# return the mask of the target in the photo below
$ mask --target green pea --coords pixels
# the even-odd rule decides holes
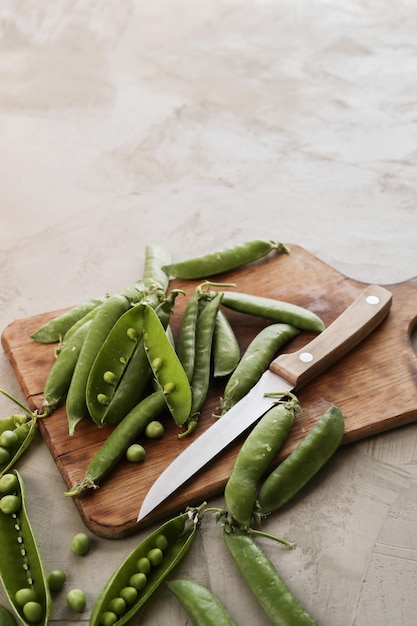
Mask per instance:
[[[142,590],[145,586],[147,582],[147,577],[144,573],[140,572],[139,572],[132,575],[129,580],[129,585],[133,587],[138,591]]]
[[[86,596],[83,590],[76,588],[69,591],[66,596],[67,603],[70,608],[75,611],[81,613],[85,610],[86,606]]]
[[[135,587],[131,586],[126,586],[121,589],[120,593],[120,597],[124,599],[127,605],[131,604],[136,600],[138,593],[137,589]]]
[[[155,538],[155,544],[156,548],[158,548],[162,551],[166,550],[168,546],[168,541],[165,535],[161,534]]]
[[[143,446],[139,444],[131,444],[126,451],[126,457],[128,461],[133,462],[143,462],[146,457],[146,452]]]
[[[18,443],[18,437],[14,430],[5,430],[0,436],[0,446],[6,448],[10,448],[14,446]]]
[[[156,439],[161,438],[164,434],[164,427],[162,423],[156,420],[154,420],[148,423],[145,429],[145,436],[151,439]]]
[[[156,566],[160,564],[163,558],[163,553],[161,549],[159,548],[153,548],[148,552],[147,556],[149,560],[153,566]]]
[[[110,611],[114,612],[116,615],[120,616],[125,612],[126,608],[126,601],[121,597],[117,597],[113,599],[112,599],[109,606]]]
[[[137,571],[142,573],[147,574],[150,572],[151,568],[151,563],[148,557],[141,557],[137,562]]]
[[[11,514],[15,513],[20,510],[21,506],[21,501],[19,496],[13,495],[4,495],[0,500],[0,509],[3,513],[7,514]]]
[[[151,364],[154,371],[158,371],[162,366],[163,365],[163,361],[162,358],[158,357],[157,357],[152,360],[152,364]]]
[[[0,493],[7,494],[13,494],[18,488],[18,480],[15,474],[7,473],[0,477]]]
[[[126,334],[128,338],[134,340],[135,342],[138,337],[138,333],[135,328],[131,328],[133,327],[127,329]]]
[[[109,403],[109,398],[106,394],[100,393],[97,396],[97,400],[100,405],[108,405]]]
[[[37,599],[37,594],[33,588],[27,587],[29,588],[22,588],[16,591],[15,596],[15,601],[18,606],[22,607],[26,604],[30,602],[35,602]]]
[[[66,575],[64,571],[60,569],[55,569],[48,573],[47,579],[47,583],[50,591],[57,591],[61,590],[64,585],[66,579]]]
[[[5,464],[9,461],[10,457],[10,453],[9,452],[6,448],[2,447],[0,447],[0,465],[4,465]]]
[[[22,443],[26,438],[30,430],[31,424],[32,423],[28,422],[24,424],[17,427],[14,431],[17,437],[19,443]]]
[[[175,382],[173,382],[171,381],[164,384],[163,389],[164,393],[166,394],[170,393],[174,391],[176,387]]]
[[[118,617],[117,614],[111,611],[104,611],[100,619],[100,624],[103,626],[112,626],[118,621]]]
[[[104,382],[109,383],[107,384],[115,385],[117,381],[117,377],[115,373],[109,370],[105,372],[104,371],[103,378]]]
[[[23,607],[23,613],[27,620],[31,622],[35,623],[40,621],[43,615],[43,611],[42,607],[40,603],[35,601],[28,601]]]
[[[80,532],[75,535],[74,536],[71,542],[71,549],[75,554],[80,555],[85,555],[88,551],[90,547],[90,539],[88,535],[84,533]]]

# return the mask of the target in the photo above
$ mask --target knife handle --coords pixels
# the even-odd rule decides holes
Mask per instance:
[[[295,352],[280,355],[270,364],[269,369],[287,380],[298,388],[322,372],[352,349],[377,327],[387,315],[391,307],[392,295],[390,291],[378,285],[369,285],[360,295],[338,318],[303,348]]]

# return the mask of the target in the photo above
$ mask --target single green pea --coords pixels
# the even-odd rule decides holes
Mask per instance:
[[[131,462],[143,462],[146,457],[146,452],[143,446],[139,444],[132,444],[127,448],[126,453],[126,459]]]
[[[6,448],[2,447],[0,447],[0,465],[4,465],[5,464],[9,461],[10,457],[10,453],[9,452]]]
[[[116,597],[111,600],[109,607],[109,610],[113,612],[117,615],[120,616],[125,612],[126,608],[126,601],[121,597]]]
[[[168,541],[165,535],[163,534],[159,534],[155,539],[155,547],[161,549],[159,550],[164,551],[167,549],[168,545]]]
[[[17,437],[19,443],[22,443],[26,438],[30,430],[31,425],[30,422],[28,422],[24,424],[17,427],[14,431]]]
[[[47,583],[50,591],[58,591],[62,589],[64,585],[66,579],[66,575],[64,571],[60,569],[53,569],[47,576]]]
[[[109,399],[107,395],[102,393],[99,393],[97,396],[97,401],[98,401],[100,405],[108,405],[109,403]]]
[[[11,514],[15,513],[20,510],[21,506],[21,501],[19,496],[10,494],[3,496],[0,500],[0,509],[3,513],[7,514]]]
[[[173,382],[168,382],[164,384],[163,390],[165,394],[168,394],[174,391],[176,387],[175,383]]]
[[[14,446],[18,443],[18,437],[14,430],[5,430],[0,436],[0,446],[6,448],[10,448]]]
[[[151,564],[150,560],[146,557],[141,557],[137,562],[136,566],[138,572],[146,574],[150,574],[149,573],[151,569]]]
[[[22,607],[29,602],[33,602],[37,601],[37,596],[35,590],[29,587],[27,588],[22,588],[16,591],[15,596],[15,601],[18,606]]]
[[[156,566],[160,564],[163,558],[163,553],[161,549],[159,548],[153,548],[148,552],[147,556],[149,560],[153,566]]]
[[[90,539],[88,535],[84,533],[80,532],[75,535],[74,536],[71,542],[71,549],[75,554],[80,555],[85,555],[88,551],[90,547]]]
[[[157,357],[153,359],[152,364],[152,368],[156,371],[157,371],[162,367],[163,363],[163,361],[161,357]]]
[[[140,572],[137,572],[130,577],[129,581],[129,585],[133,587],[138,591],[142,590],[145,586],[147,582],[147,577],[144,573]]]
[[[18,480],[15,474],[7,473],[0,477],[0,493],[5,494],[12,494],[17,491],[18,487]]]
[[[148,423],[145,429],[145,436],[151,439],[157,439],[162,437],[164,433],[164,427],[162,423],[156,420],[154,420]]]
[[[40,621],[43,615],[43,611],[42,607],[40,603],[35,601],[28,601],[23,607],[23,613],[27,620],[31,622],[35,623]]]
[[[75,611],[81,613],[85,610],[86,606],[86,597],[85,593],[82,589],[74,588],[69,591],[66,596],[67,603],[70,608]]]
[[[138,594],[138,592],[136,588],[132,586],[125,586],[127,587],[123,587],[120,591],[120,597],[124,599],[127,605],[132,604],[134,603],[137,598]]]
[[[118,617],[117,614],[111,611],[105,611],[102,615],[100,619],[100,624],[103,626],[112,626],[118,621]]]
[[[131,327],[127,329],[126,334],[128,338],[134,340],[135,342],[138,337],[138,333],[135,328]]]
[[[115,373],[109,370],[104,372],[103,377],[104,382],[109,383],[107,384],[115,385],[117,381],[117,377]]]

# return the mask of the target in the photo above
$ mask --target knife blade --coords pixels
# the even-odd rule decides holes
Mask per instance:
[[[280,355],[275,359],[248,393],[187,446],[163,471],[150,488],[143,501],[137,517],[138,522],[146,517],[189,479],[213,459],[240,435],[252,426],[277,400],[265,394],[294,392],[309,382],[345,355],[369,335],[386,317],[391,307],[392,293],[380,285],[369,285],[348,307],[338,318],[304,347],[294,352]]]

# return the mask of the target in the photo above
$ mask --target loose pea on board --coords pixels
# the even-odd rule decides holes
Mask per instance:
[[[226,249],[209,253],[202,256],[192,258],[172,264],[163,267],[167,274],[177,278],[188,279],[197,279],[210,277],[242,266],[266,256],[270,253],[274,251],[278,253],[289,253],[288,249],[283,243],[263,240],[253,240]]]
[[[141,542],[123,561],[110,577],[95,602],[90,617],[90,626],[103,626],[103,624],[112,624],[116,626],[121,626],[129,621],[139,610],[160,585],[166,577],[184,557],[188,551],[194,539],[199,521],[199,512],[203,505],[198,509],[191,509],[169,520],[163,524]],[[115,600],[123,597],[126,593],[125,589],[134,587],[138,593],[132,603],[126,605],[125,611],[120,615],[114,612]],[[143,563],[146,558],[150,562],[150,566],[146,568],[147,574],[143,570]],[[155,550],[158,550],[158,558],[155,559]],[[151,556],[155,562],[153,566],[150,560]]]
[[[24,482],[20,474],[15,469],[14,473],[17,479],[17,489],[8,495],[17,496],[20,501],[20,506],[17,511],[10,513],[0,512],[0,577],[5,591],[11,605],[21,623],[27,626],[33,626],[34,621],[28,618],[35,616],[35,612],[40,612],[40,617],[35,620],[37,626],[46,626],[51,612],[51,597],[43,565],[26,509],[26,495]],[[19,601],[23,589],[30,589],[32,594],[30,599],[22,605]],[[28,602],[35,602],[37,606],[30,604]]]
[[[144,314],[144,333],[143,337],[145,349],[149,362],[158,385],[163,392],[167,406],[178,426],[182,425],[188,418],[190,414],[192,398],[190,385],[187,376],[177,355],[167,336],[166,331],[155,311],[151,306],[146,304]]]

